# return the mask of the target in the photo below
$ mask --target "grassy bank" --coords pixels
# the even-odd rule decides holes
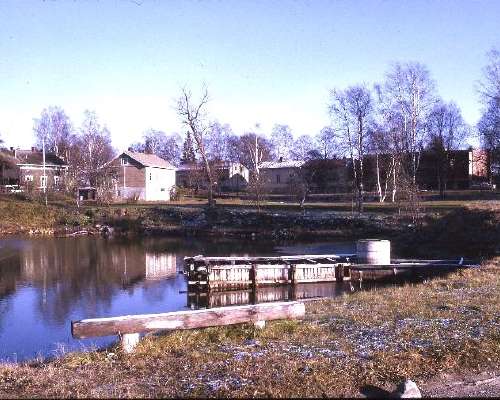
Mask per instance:
[[[334,299],[306,304],[307,315],[305,321],[277,321],[269,324],[260,332],[249,326],[237,326],[178,332],[147,338],[141,342],[136,353],[129,355],[122,354],[117,348],[94,352],[69,354],[53,361],[0,366],[0,396],[13,397],[180,397],[199,396],[284,397],[357,396],[364,385],[372,385],[392,390],[394,384],[407,377],[416,381],[425,392],[425,383],[434,376],[446,373],[492,370],[499,373],[500,355],[500,258],[496,258],[477,270],[466,270],[422,283],[353,293]]]
[[[332,203],[323,207],[308,206],[304,210],[290,205],[269,204],[259,211],[247,204],[220,204],[212,210],[200,205],[178,204],[158,205],[120,205],[78,208],[65,202],[51,202],[47,207],[39,202],[24,201],[0,196],[0,233],[37,233],[64,234],[84,230],[92,234],[99,234],[95,226],[109,225],[116,235],[142,235],[209,236],[236,238],[251,238],[269,240],[276,242],[295,240],[341,240],[372,237],[392,239],[396,255],[427,258],[449,256],[488,257],[500,251],[500,201],[450,202],[428,202],[416,225],[406,213],[397,213],[397,206],[392,204],[368,204],[366,213],[360,215],[342,210],[342,205]]]

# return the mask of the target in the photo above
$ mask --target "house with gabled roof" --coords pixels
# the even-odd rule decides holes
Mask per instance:
[[[172,164],[156,155],[129,151],[125,151],[108,163],[107,165],[113,177],[113,186],[114,196],[116,200],[166,201],[171,200],[171,192],[175,185],[175,174],[176,168]]]
[[[56,190],[64,187],[64,181],[68,168],[68,164],[54,153],[48,152],[44,155],[42,151],[32,146],[31,150],[25,150],[10,148],[10,150],[4,150],[0,151],[0,185],[15,185],[25,189],[41,190],[46,189]]]

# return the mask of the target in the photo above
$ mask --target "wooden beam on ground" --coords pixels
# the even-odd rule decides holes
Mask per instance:
[[[164,330],[191,329],[246,323],[257,323],[270,320],[302,318],[305,314],[304,304],[300,302],[281,302],[275,303],[215,308],[202,310],[172,312],[159,314],[135,315],[104,318],[88,319],[77,321],[72,321],[71,326],[72,336],[76,338],[85,338],[101,336],[119,335],[152,332]]]

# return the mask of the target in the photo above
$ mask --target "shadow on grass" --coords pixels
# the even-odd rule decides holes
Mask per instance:
[[[408,255],[425,258],[450,256],[455,257],[490,257],[500,250],[500,211],[485,209],[464,208],[451,211],[439,219],[429,218],[418,228],[412,231],[401,234],[394,240],[401,255]]]

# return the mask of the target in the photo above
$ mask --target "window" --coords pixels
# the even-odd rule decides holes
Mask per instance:
[[[150,171],[149,176],[149,180],[152,181],[152,174]]]
[[[280,174],[276,175],[276,183],[279,184],[280,184],[280,175],[278,175]]]
[[[124,157],[122,158],[121,159],[121,164],[124,165],[124,166],[129,164],[128,159],[129,158]]]
[[[58,176],[54,176],[54,185],[57,186],[58,186],[58,185],[60,181],[60,177]]]
[[[33,182],[33,175],[26,175],[25,177],[25,181],[28,182]]]
[[[41,188],[46,188],[47,186],[47,176],[45,175],[40,177],[40,182]]]

